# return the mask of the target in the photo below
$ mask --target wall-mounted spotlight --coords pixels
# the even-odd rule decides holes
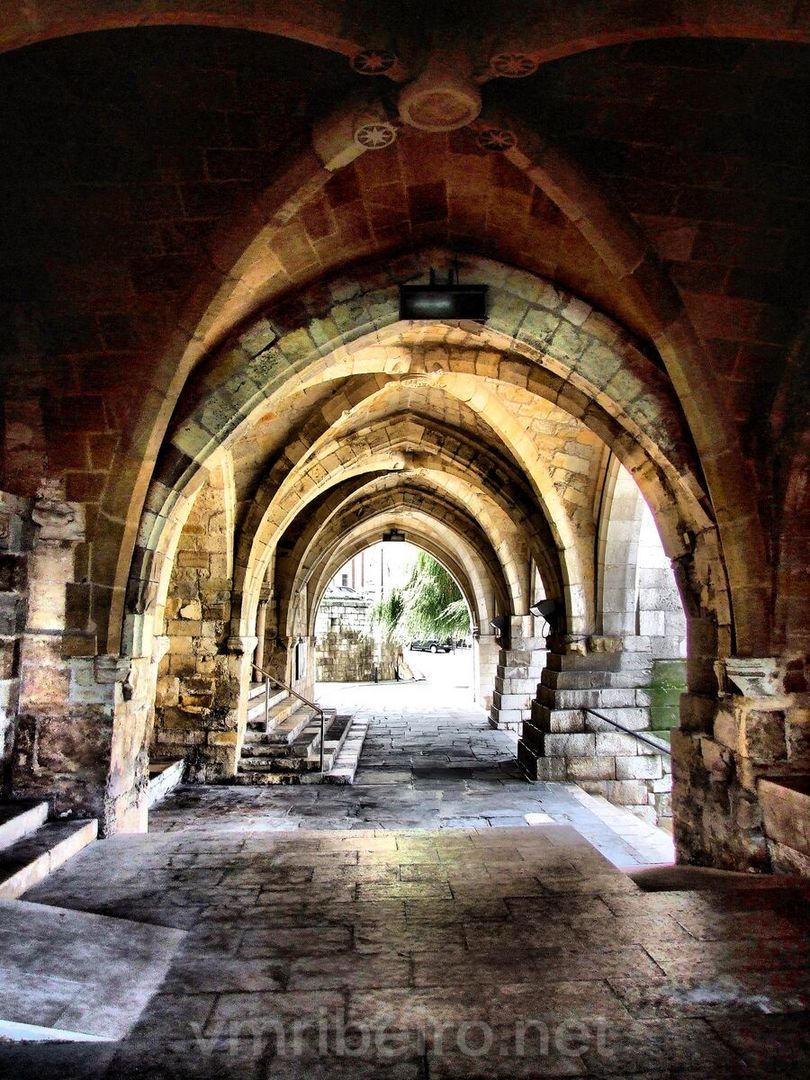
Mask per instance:
[[[557,607],[557,602],[553,599],[538,599],[529,609],[530,614],[535,617],[539,617],[544,619],[548,625],[552,634],[556,629]]]
[[[406,538],[404,531],[395,528],[383,533],[382,538],[383,542],[405,542]]]
[[[507,615],[499,615],[490,621],[490,627],[494,630],[496,639],[502,648],[509,648],[509,636],[510,620]]]

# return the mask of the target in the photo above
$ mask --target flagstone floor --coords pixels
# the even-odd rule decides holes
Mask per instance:
[[[254,788],[247,797],[243,789],[226,787],[181,788],[150,815],[152,830],[326,829],[482,828],[524,826],[549,819],[574,826],[614,864],[623,867],[673,862],[671,837],[623,811],[616,812],[602,800],[593,800],[573,784],[525,782],[516,765],[516,736],[491,729],[483,711],[460,698],[456,687],[435,682],[419,684],[319,684],[318,699],[344,712],[368,716],[371,722],[354,786],[310,786]]]
[[[0,1076],[25,1080],[212,1078],[216,1080],[487,1077],[573,1076],[633,1080],[806,1077],[809,1063],[808,891],[797,887],[646,893],[584,837],[581,821],[560,821],[581,806],[570,791],[523,783],[513,770],[504,736],[486,730],[475,713],[435,710],[417,724],[399,699],[397,712],[379,714],[356,789],[182,789],[155,811],[152,832],[94,843],[25,898],[60,910],[71,908],[185,931],[164,981],[127,1036],[113,1043],[0,1044]]]

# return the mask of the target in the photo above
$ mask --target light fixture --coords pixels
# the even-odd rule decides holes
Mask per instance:
[[[382,538],[383,542],[405,542],[406,538],[405,533],[398,529],[395,528],[383,533]]]
[[[430,269],[430,283],[426,285],[400,285],[399,319],[404,320],[434,320],[438,319],[463,320],[486,322],[488,285],[460,284],[457,264],[449,270],[446,282],[438,282],[435,269]]]
[[[494,630],[496,639],[501,648],[508,649],[510,646],[510,636],[509,632],[510,628],[510,619],[508,615],[498,615],[490,621],[490,627]]]
[[[538,599],[529,609],[530,614],[535,617],[543,618],[549,626],[552,631],[555,629],[555,624],[557,609],[557,602],[553,599]]]

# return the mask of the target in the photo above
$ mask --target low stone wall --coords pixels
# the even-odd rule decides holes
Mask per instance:
[[[401,647],[389,642],[379,643],[364,633],[354,630],[343,630],[324,634],[316,639],[316,679],[320,682],[369,682],[374,680],[375,668],[378,680],[391,680],[395,678],[397,658],[401,656]]]
[[[776,778],[775,780],[759,779],[758,792],[762,809],[764,830],[767,840],[773,868],[779,872],[810,876],[810,776]]]
[[[806,834],[806,810],[810,801],[801,788],[810,771],[810,663],[801,658],[786,660],[771,658],[729,658],[714,665],[721,688],[719,696],[690,693],[683,696],[680,727],[672,733],[675,773],[676,838],[683,861],[732,869],[777,870],[810,874],[810,857],[802,850],[802,829],[810,851],[810,834]]]

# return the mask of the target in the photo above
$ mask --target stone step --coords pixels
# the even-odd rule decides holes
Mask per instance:
[[[264,718],[264,703],[263,699],[248,709],[247,732],[254,732],[268,735],[279,729],[300,706],[300,702],[295,698],[284,691],[279,700],[274,703],[269,710],[267,723]]]
[[[182,782],[185,765],[185,759],[172,759],[160,760],[154,758],[150,760],[149,769],[150,778],[147,793],[147,804],[150,808],[169,794],[176,786]]]
[[[329,755],[331,760],[330,769],[333,768],[340,753],[347,737],[352,723],[352,715],[342,714],[335,714],[325,731],[324,744],[324,758]],[[319,731],[316,740],[315,752],[318,752]],[[329,715],[326,720],[329,721]]]
[[[188,935],[183,930],[82,911],[28,900],[4,899],[0,901],[0,938],[3,942],[2,973],[0,980],[0,1072],[3,1076],[70,1077],[77,1079],[103,1073],[112,1053],[79,1055],[66,1044],[104,1042],[111,1050],[134,1028],[145,1008],[161,987],[176,952]],[[10,1040],[39,1043],[37,1054],[21,1067],[15,1055],[10,1055]],[[42,1042],[46,1040],[53,1044],[51,1050],[60,1051],[55,1060]],[[113,881],[114,872],[105,868],[105,881]]]
[[[318,772],[320,768],[319,758],[307,756],[288,755],[269,758],[241,757],[238,775],[269,774],[286,774]],[[325,770],[331,767],[332,762],[331,757],[325,753],[324,758],[324,766]]]
[[[96,819],[85,820],[57,821],[44,824],[0,853],[0,899],[15,899],[33,887],[97,837],[98,823]]]
[[[590,653],[584,656],[576,653],[562,654],[549,652],[545,665],[549,670],[562,671],[627,671],[651,667],[652,660],[649,651],[631,651],[623,650],[618,652]]]
[[[649,688],[652,675],[652,667],[648,666],[625,671],[592,671],[572,669],[560,671],[547,669],[542,673],[542,685],[548,688],[558,690],[617,689]]]
[[[40,802],[33,800],[20,800],[0,803],[0,850],[6,849],[37,829],[47,821],[48,811],[48,802]]]
[[[244,743],[238,771],[258,772],[271,771],[288,772],[298,770],[304,772],[319,768],[320,719],[307,707],[303,706],[295,713],[291,714],[282,729],[269,735],[260,743]],[[335,714],[329,710],[325,710],[325,768],[327,755],[330,753],[327,736],[336,723]],[[339,745],[339,735],[343,733],[343,726],[333,728],[338,739],[333,739],[334,747]]]
[[[248,693],[248,698],[249,702],[261,701],[263,704],[265,693],[265,685],[262,681],[261,683],[251,683]],[[270,706],[276,704],[285,698],[288,692],[282,688],[276,688],[271,685],[270,696]]]
[[[297,707],[292,708],[281,721],[273,725],[271,730],[268,725],[267,740],[267,745],[288,745],[295,741],[313,719],[313,712],[310,707],[299,704],[295,699],[291,699]]]
[[[536,694],[538,688],[539,678],[512,676],[496,676],[494,683],[496,692],[502,695],[522,695],[532,697]]]
[[[579,709],[587,707],[599,710],[608,709],[639,708],[650,707],[650,689],[619,688],[615,689],[552,689],[544,684],[538,688],[537,702],[552,709]]]
[[[297,701],[285,694],[277,700],[271,699],[267,712],[269,720],[274,722],[287,711],[294,709]],[[265,727],[265,708],[264,699],[262,698],[248,705],[247,714],[248,723],[252,726]]]
[[[369,727],[369,719],[362,717],[353,717],[347,726],[341,747],[336,757],[332,768],[323,778],[324,783],[349,785],[354,783],[364,743]]]
[[[251,747],[247,753],[243,750],[237,775],[233,782],[241,785],[252,784],[288,784],[321,782],[352,783],[368,721],[362,729],[362,739],[356,733],[352,736],[350,750],[344,755],[343,750],[352,730],[352,718],[347,715],[336,716],[331,710],[326,710],[324,748],[323,775],[320,770],[320,724],[317,717],[313,717],[294,742],[288,746],[263,746],[259,754],[256,747]],[[335,773],[338,757],[342,757],[341,769]],[[327,779],[335,771],[334,779]]]

